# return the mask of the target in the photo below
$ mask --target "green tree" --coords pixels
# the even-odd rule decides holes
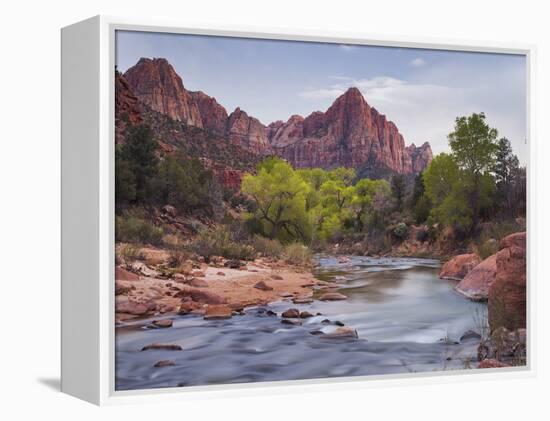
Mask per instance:
[[[115,201],[117,205],[134,201],[136,197],[136,183],[133,171],[131,169],[129,162],[123,158],[120,145],[117,145],[115,152]]]
[[[128,135],[126,138],[126,143],[120,148],[120,152],[116,158],[121,161],[125,161],[124,165],[120,161],[118,166],[123,172],[123,178],[119,183],[127,182],[132,180],[128,173],[133,174],[133,179],[135,194],[135,202],[142,203],[147,202],[151,196],[151,183],[158,169],[158,159],[155,152],[158,148],[158,143],[154,140],[152,132],[148,125],[131,126]],[[130,191],[133,189],[129,186],[125,187],[119,184],[119,190],[121,192],[125,190]]]
[[[367,217],[377,210],[375,204],[380,205],[382,197],[388,197],[390,193],[390,188],[387,181],[383,180],[374,180],[365,178],[358,181],[354,188],[354,196],[352,202],[352,206],[355,217],[355,226],[357,231],[362,232],[368,222]]]
[[[468,117],[460,117],[456,119],[454,131],[450,133],[448,137],[454,160],[463,172],[462,177],[465,178],[465,183],[467,187],[466,196],[472,215],[472,229],[476,229],[483,199],[481,196],[482,192],[482,177],[492,171],[494,167],[498,148],[496,140],[499,132],[494,128],[489,127],[485,120],[486,118],[484,113],[474,114]]]
[[[211,171],[204,169],[202,163],[197,159],[190,159],[183,156],[168,155],[160,164],[153,183],[153,189],[158,203],[162,205],[169,204],[185,212],[192,212],[198,210],[205,212],[207,216],[213,216],[216,206],[221,205],[221,201],[219,189],[214,179]]]
[[[256,203],[257,209],[254,213],[254,217],[258,219],[262,224],[265,234],[272,239],[290,240],[296,238],[306,242],[310,235],[309,219],[306,210],[306,196],[309,190],[309,186],[288,163],[278,158],[268,158],[259,165],[257,175],[248,174],[244,177],[241,188],[243,192],[250,195]]]
[[[441,153],[435,157],[423,173],[422,177],[424,182],[426,196],[429,198],[435,207],[441,205],[442,203],[454,187],[459,178],[459,169],[455,161],[451,155],[445,153]]]
[[[395,201],[396,211],[402,211],[406,193],[406,181],[404,175],[400,174],[394,174],[391,179],[391,189],[392,195]]]

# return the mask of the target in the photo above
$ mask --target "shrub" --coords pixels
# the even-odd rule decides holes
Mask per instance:
[[[158,227],[134,214],[130,212],[126,212],[119,216],[116,216],[115,225],[115,233],[116,241],[134,243],[157,245],[161,244],[164,233],[162,228]]]
[[[234,240],[228,227],[221,225],[208,230],[202,230],[192,243],[191,248],[194,252],[202,256],[209,261],[212,256],[222,256],[226,258],[232,259],[253,260],[255,253],[254,249],[251,245],[242,243]]]
[[[408,227],[407,226],[404,222],[399,222],[395,228],[394,227],[393,233],[396,237],[402,240],[406,239],[408,235],[409,231]]]
[[[283,254],[285,262],[295,265],[300,266],[310,266],[312,262],[312,257],[310,249],[300,243],[291,243],[284,248],[284,252]]]
[[[116,264],[125,263],[129,263],[138,260],[144,260],[145,256],[141,251],[139,247],[131,244],[121,244],[117,249],[115,255],[115,260]]]
[[[284,249],[283,245],[279,241],[266,238],[259,235],[256,235],[252,238],[251,243],[255,250],[260,253],[264,256],[278,259],[283,255]]]
[[[429,233],[428,229],[422,228],[418,230],[416,234],[416,240],[420,242],[424,242],[428,240],[430,236]]]

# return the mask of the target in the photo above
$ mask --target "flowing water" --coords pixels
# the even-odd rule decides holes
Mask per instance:
[[[245,315],[225,320],[209,321],[195,315],[175,316],[172,329],[146,329],[143,321],[116,326],[116,390],[249,382],[436,371],[475,367],[478,339],[473,335],[462,336],[469,331],[479,331],[486,317],[486,304],[471,302],[454,292],[455,282],[437,279],[439,261],[429,259],[352,257],[349,262],[341,263],[331,256],[318,256],[317,278],[339,284],[338,291],[348,296],[348,300],[297,305],[284,301],[261,307],[247,309]],[[280,313],[289,308],[296,308],[323,315],[304,319],[302,326],[281,325],[281,317],[266,315],[268,309]],[[335,338],[311,333],[320,330],[328,334],[336,328],[335,320],[357,330],[358,338]],[[150,350],[141,352],[141,347],[155,342],[179,344],[183,351]],[[152,366],[159,360],[173,360],[176,365],[157,368]],[[328,318],[332,324],[321,323]]]

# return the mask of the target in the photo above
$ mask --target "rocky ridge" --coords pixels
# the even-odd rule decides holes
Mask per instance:
[[[317,167],[330,168],[341,166],[359,168],[363,167],[386,169],[392,172],[408,174],[421,172],[433,158],[431,148],[428,142],[417,148],[414,144],[407,146],[396,125],[368,104],[358,88],[351,88],[338,98],[325,112],[317,111],[304,118],[298,115],[291,116],[287,122],[277,121],[265,126],[256,118],[237,107],[230,115],[217,100],[200,91],[194,92],[186,89],[181,78],[169,62],[162,58],[142,58],[124,73],[129,88],[137,99],[152,110],[184,124],[203,129],[258,156],[279,155],[296,167],[303,168]]]

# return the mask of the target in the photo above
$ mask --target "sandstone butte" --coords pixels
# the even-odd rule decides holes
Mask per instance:
[[[278,121],[265,126],[256,118],[237,107],[230,115],[216,99],[202,92],[193,92],[186,89],[181,78],[169,62],[162,58],[143,58],[117,78],[117,114],[125,113],[125,121],[139,122],[139,105],[143,104],[155,111],[168,116],[172,119],[207,131],[258,156],[279,155],[298,168],[316,167],[331,168],[338,166],[378,168],[404,174],[420,173],[432,159],[431,147],[427,142],[418,148],[413,144],[407,146],[396,125],[368,104],[358,88],[351,88],[336,99],[326,112],[316,111],[305,117],[293,115],[286,122]],[[231,167],[214,169],[221,182],[233,188],[240,182],[239,174]],[[121,126],[125,122],[117,120]]]

